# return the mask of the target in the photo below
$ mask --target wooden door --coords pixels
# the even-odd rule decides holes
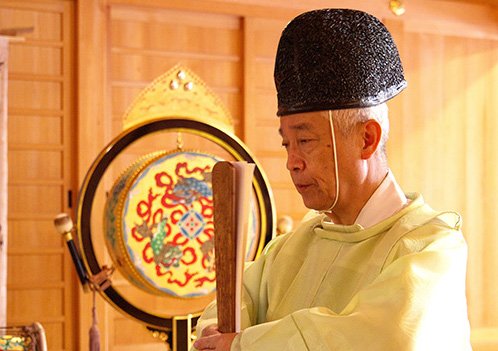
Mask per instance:
[[[75,297],[76,285],[73,267],[61,236],[54,230],[53,219],[60,212],[71,212],[73,200],[69,195],[74,192],[74,169],[73,165],[74,139],[71,134],[75,117],[74,84],[74,7],[71,1],[46,1],[42,2],[3,0],[0,4],[0,21],[2,28],[33,27],[33,32],[25,34],[25,41],[11,43],[9,50],[8,123],[8,229],[7,325],[28,325],[36,321],[44,325],[49,350],[77,350],[74,329],[76,312]]]

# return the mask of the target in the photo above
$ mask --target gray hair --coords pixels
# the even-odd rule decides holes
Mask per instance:
[[[381,158],[387,168],[387,156],[386,145],[389,135],[389,127],[388,108],[386,102],[372,107],[362,108],[340,109],[331,111],[333,120],[336,124],[339,130],[343,136],[347,136],[351,134],[355,126],[360,123],[366,122],[367,120],[374,119],[381,125],[382,131],[381,140],[379,144],[379,150]]]

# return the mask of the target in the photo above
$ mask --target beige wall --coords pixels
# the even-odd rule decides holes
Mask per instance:
[[[86,348],[90,320],[91,296],[83,293],[75,281],[74,270],[62,241],[52,228],[51,221],[58,212],[72,212],[67,203],[67,190],[77,191],[89,167],[98,153],[121,130],[120,119],[126,108],[148,83],[180,61],[201,77],[219,95],[234,117],[236,134],[249,146],[262,165],[270,180],[279,216],[286,214],[297,220],[306,212],[284,168],[285,156],[277,133],[276,102],[272,78],[273,60],[279,35],[286,22],[304,10],[326,6],[351,7],[351,1],[215,0],[143,0],[27,1],[3,0],[0,4],[0,28],[34,26],[36,31],[26,35],[26,42],[12,44],[9,76],[9,249],[8,316],[9,324],[29,323],[38,319],[46,326],[51,350]],[[498,10],[484,5],[444,1],[413,0],[406,3],[406,13],[400,17],[393,16],[384,0],[354,1],[355,8],[366,10],[383,19],[397,41],[405,67],[408,89],[389,103],[391,111],[391,134],[388,149],[391,167],[405,191],[419,191],[434,208],[458,210],[464,217],[464,231],[469,247],[468,302],[475,350],[495,350],[498,346],[498,285],[494,278],[498,273],[498,238],[493,221],[497,209],[498,149],[496,139],[498,104],[495,98],[498,84]],[[143,327],[116,312],[100,298],[97,302],[103,350],[146,350],[158,343]],[[59,302],[48,305],[42,302],[51,298]]]

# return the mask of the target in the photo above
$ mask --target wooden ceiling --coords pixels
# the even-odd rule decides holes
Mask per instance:
[[[476,4],[487,5],[491,6],[496,7],[498,8],[498,0],[447,0],[445,1],[460,2],[472,3]]]

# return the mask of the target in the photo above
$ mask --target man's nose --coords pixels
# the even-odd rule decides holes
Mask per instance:
[[[304,170],[304,161],[302,157],[297,153],[292,151],[288,151],[287,158],[286,168],[290,171]]]

